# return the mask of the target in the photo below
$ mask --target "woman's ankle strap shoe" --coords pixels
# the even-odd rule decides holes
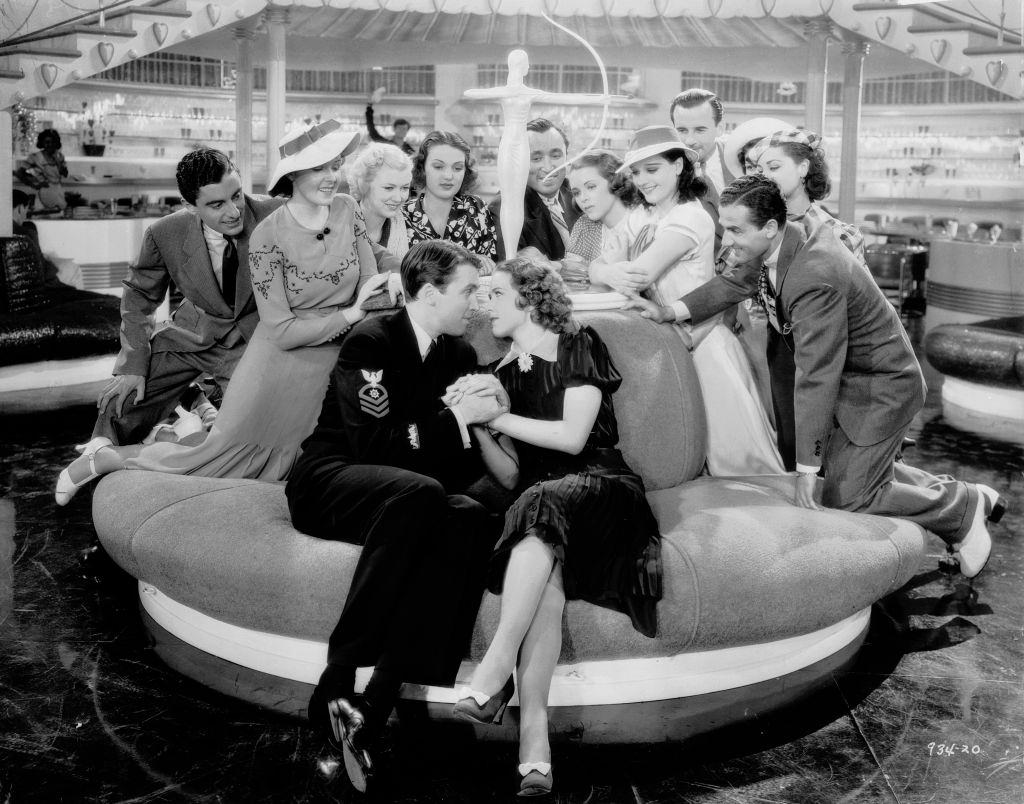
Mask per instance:
[[[104,437],[97,437],[88,442],[85,446],[82,455],[88,458],[88,462],[90,474],[77,483],[70,478],[69,468],[62,469],[58,477],[55,492],[55,501],[60,506],[66,506],[80,489],[102,474],[96,470],[95,457],[98,450],[105,447],[111,446],[111,441]]]

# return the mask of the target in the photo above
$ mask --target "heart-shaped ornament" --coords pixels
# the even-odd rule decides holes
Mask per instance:
[[[158,45],[162,45],[166,39],[168,34],[168,28],[167,24],[159,22],[153,22],[152,27],[153,35],[156,40]]]
[[[113,58],[114,52],[114,46],[110,43],[106,42],[102,42],[97,45],[97,51],[104,66],[108,66]]]
[[[1004,80],[1007,70],[1006,61],[1000,60],[991,61],[986,64],[986,74],[991,85],[998,86]]]
[[[880,39],[885,39],[891,31],[893,21],[891,17],[885,16],[877,18],[875,25],[877,31]]]
[[[949,46],[949,42],[944,39],[936,39],[931,42],[930,47],[933,58],[936,62],[941,63],[947,54]]]
[[[707,0],[708,9],[712,17],[716,17],[720,11],[724,0]]]
[[[761,5],[764,12],[766,16],[771,16],[776,4],[776,0],[761,0]]]
[[[45,63],[40,66],[40,73],[44,82],[48,88],[52,88],[58,76],[58,66],[52,63]]]
[[[211,24],[212,25],[216,26],[221,16],[221,9],[213,3],[209,3],[206,7],[206,12]]]

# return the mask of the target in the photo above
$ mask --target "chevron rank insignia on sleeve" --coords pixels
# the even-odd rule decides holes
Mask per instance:
[[[360,371],[367,384],[361,387],[357,393],[361,410],[366,413],[377,418],[382,418],[388,414],[390,409],[388,392],[381,383],[383,370],[374,372],[365,369]]]

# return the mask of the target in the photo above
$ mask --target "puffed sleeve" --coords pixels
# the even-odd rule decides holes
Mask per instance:
[[[607,393],[614,393],[621,384],[621,376],[613,364],[606,347],[595,330],[584,325],[577,333],[565,337],[559,349],[559,367],[565,388],[592,385]]]
[[[314,314],[301,317],[291,308],[285,289],[285,268],[289,263],[287,239],[273,222],[273,218],[268,218],[257,226],[250,237],[249,254],[249,269],[260,320],[268,329],[275,343],[283,350],[325,343],[335,338],[351,326],[343,308],[324,315]]]

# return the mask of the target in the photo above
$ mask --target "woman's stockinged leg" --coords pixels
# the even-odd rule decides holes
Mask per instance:
[[[561,566],[556,564],[551,571],[535,615],[522,645],[518,672],[520,709],[520,742],[519,755],[520,763],[533,762],[551,762],[550,751],[547,706],[551,683],[562,645],[562,617],[565,601]]]
[[[517,655],[536,613],[554,564],[554,558],[551,548],[536,536],[527,536],[512,549],[504,576],[500,620],[494,636],[471,681],[472,690],[491,695],[500,690],[514,669]]]

